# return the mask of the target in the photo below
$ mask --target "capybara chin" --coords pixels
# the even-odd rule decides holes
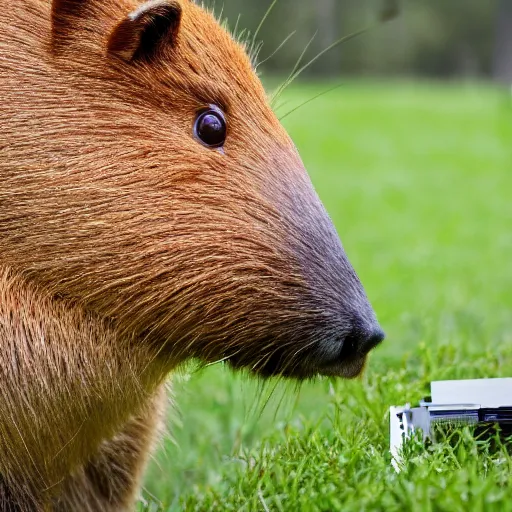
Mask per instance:
[[[384,338],[360,283],[345,255],[335,229],[314,190],[295,147],[273,113],[247,54],[209,13],[188,0],[154,0],[137,6],[134,0],[1,0],[0,52],[0,510],[119,511],[134,508],[144,467],[159,428],[164,403],[163,382],[172,368],[193,357],[208,363],[221,360],[263,376],[275,375],[302,379],[321,374],[353,378],[362,371],[367,353]]]

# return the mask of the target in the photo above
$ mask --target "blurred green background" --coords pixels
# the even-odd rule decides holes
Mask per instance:
[[[381,11],[391,12],[399,8],[400,15],[388,23],[335,49],[313,65],[307,74],[311,76],[335,77],[341,74],[377,76],[409,76],[449,78],[492,78],[508,84],[512,81],[512,2],[506,0],[278,0],[258,33],[258,40],[263,41],[259,60],[265,60],[292,33],[291,38],[263,67],[267,72],[281,74],[293,66],[302,50],[312,40],[309,50],[311,55],[318,53],[341,37],[373,23]],[[255,32],[272,1],[239,0],[207,1],[204,3],[227,19],[229,26],[238,33],[247,30]]]
[[[292,433],[305,441],[317,434],[329,439],[333,432],[350,437],[353,429],[375,429],[375,439],[354,457],[365,457],[356,471],[380,475],[365,449],[379,455],[382,467],[389,466],[386,410],[391,405],[414,401],[427,394],[430,378],[512,376],[512,333],[512,104],[509,85],[512,81],[512,1],[412,0],[401,3],[399,17],[328,53],[282,94],[276,110],[298,147],[318,191],[334,221],[350,259],[359,274],[388,338],[373,354],[365,378],[351,383],[322,380],[301,384],[259,381],[218,366],[197,372],[191,365],[172,377],[175,407],[170,412],[169,430],[147,475],[145,500],[162,504],[164,510],[360,510],[384,507],[384,502],[375,503],[353,482],[353,503],[342,497],[336,482],[341,469],[333,469],[334,486],[322,491],[319,473],[309,478],[308,485],[317,486],[321,496],[333,496],[324,507],[293,502],[295,478],[287,478],[287,460],[302,461],[308,452],[290,451],[275,458],[284,475],[268,477],[282,494],[259,484],[247,492],[248,471],[267,457],[261,450],[288,449]],[[347,0],[279,0],[258,34],[265,42],[259,57],[264,60],[292,30],[298,32],[264,67],[264,77],[270,92],[291,69],[314,32],[318,34],[308,51],[309,59],[343,34],[355,31],[377,17],[383,2]],[[246,26],[254,31],[271,2],[225,0],[224,11],[231,25]],[[342,403],[353,412],[331,418],[333,404]],[[250,506],[239,506],[237,499],[247,493],[255,499]],[[405,482],[418,490],[419,476]],[[334,86],[339,88],[304,104]],[[448,485],[432,479],[432,488]],[[454,511],[464,502],[455,500]]]

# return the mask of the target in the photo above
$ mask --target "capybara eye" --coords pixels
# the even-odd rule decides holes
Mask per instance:
[[[205,145],[211,148],[217,148],[223,146],[225,142],[227,134],[227,127],[224,115],[218,108],[212,106],[209,108],[200,112],[196,119],[194,128],[195,136]]]

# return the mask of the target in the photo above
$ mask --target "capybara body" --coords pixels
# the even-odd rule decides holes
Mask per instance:
[[[312,186],[295,147],[273,113],[243,46],[234,41],[210,14],[189,0],[161,0],[139,5],[133,0],[23,0],[11,4],[3,0],[0,27],[0,465],[0,510],[120,511],[133,509],[146,462],[160,426],[165,407],[164,378],[174,368],[191,357],[207,362],[223,361],[261,375],[306,378],[320,374],[354,378],[362,370],[367,353],[383,336],[358,278],[348,262],[334,228]]]

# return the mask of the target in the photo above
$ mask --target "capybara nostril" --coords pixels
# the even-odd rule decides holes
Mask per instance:
[[[354,325],[350,333],[344,340],[342,351],[346,357],[351,357],[357,355],[366,355],[383,341],[385,337],[385,333],[376,321],[374,320],[368,323],[358,317],[354,322]]]
[[[381,328],[377,326],[374,330],[364,334],[366,335],[362,337],[360,344],[360,348],[361,352],[366,353],[370,352],[374,348],[380,344],[385,338],[385,333]]]

